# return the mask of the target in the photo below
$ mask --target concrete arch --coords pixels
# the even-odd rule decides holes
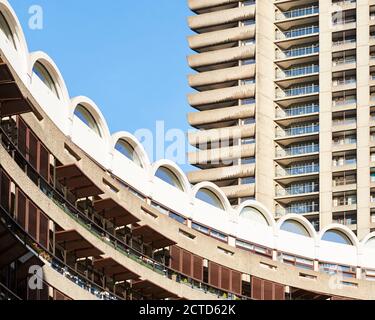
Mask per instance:
[[[339,224],[330,224],[322,229],[319,233],[318,236],[319,241],[325,241],[321,239],[323,238],[323,236],[329,231],[337,231],[342,233],[350,240],[351,244],[357,248],[359,247],[359,241],[356,235],[347,227],[343,225]]]
[[[281,228],[284,223],[290,220],[297,222],[305,228],[312,239],[313,238],[315,242],[317,238],[317,234],[316,231],[312,225],[307,219],[302,216],[295,214],[288,214],[279,219],[276,225],[277,227],[277,232],[278,232],[282,231]]]
[[[366,246],[366,245],[370,240],[375,239],[375,232],[372,232],[370,233],[364,238],[360,241],[360,243],[362,246]]]
[[[68,91],[63,77],[59,69],[55,63],[52,58],[45,53],[41,51],[37,51],[30,54],[29,59],[29,65],[28,74],[33,78],[33,70],[35,63],[39,62],[45,67],[50,74],[55,84],[60,97],[60,100],[68,105],[70,99]]]
[[[169,160],[163,159],[165,160],[160,160],[156,162],[151,165],[150,174],[150,179],[152,180],[156,178],[156,175],[155,177],[157,171],[160,167],[164,167],[168,169],[173,173],[175,174],[181,185],[183,190],[182,191],[188,194],[191,192],[191,187],[188,179],[184,172],[181,169],[177,164]]]
[[[69,119],[73,125],[74,114],[76,107],[80,104],[86,108],[88,112],[92,115],[97,124],[98,125],[102,135],[102,137],[105,141],[106,145],[110,148],[111,143],[111,137],[109,129],[106,121],[98,106],[89,98],[83,96],[79,96],[72,99],[70,104],[69,115]],[[108,153],[112,150],[108,149]]]
[[[253,208],[259,211],[264,217],[267,221],[269,226],[274,228],[276,224],[276,223],[271,212],[263,205],[257,201],[253,200],[247,200],[242,203],[235,209],[236,211],[238,216],[240,217],[242,210],[247,207]]]
[[[116,133],[112,135],[111,140],[111,146],[114,150],[116,145],[119,140],[123,140],[130,144],[133,148],[134,150],[137,154],[139,158],[143,168],[146,170],[149,170],[151,165],[150,162],[149,158],[143,146],[135,136],[128,132],[122,131]]]
[[[28,59],[29,53],[27,44],[25,36],[23,30],[15,12],[7,0],[0,0],[0,11],[4,16],[9,25],[12,32],[16,48],[15,48],[21,59],[22,63],[22,69],[27,73]]]
[[[228,199],[222,190],[215,184],[211,182],[201,182],[193,187],[192,190],[192,202],[195,203],[197,193],[202,189],[206,189],[212,192],[217,196],[220,201],[223,208],[228,213],[232,211],[232,208]]]

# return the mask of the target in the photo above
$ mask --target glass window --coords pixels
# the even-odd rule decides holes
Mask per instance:
[[[137,164],[138,166],[142,167],[142,165],[139,157],[137,153],[131,144],[126,141],[122,139],[121,139],[116,143],[115,148],[115,149],[121,153],[130,160]]]
[[[181,183],[177,176],[172,171],[165,167],[160,167],[156,172],[155,176],[172,186],[177,188],[181,190],[183,190],[182,184]]]
[[[267,220],[261,212],[254,208],[248,207],[244,207],[246,208],[243,208],[240,214],[240,218],[241,217],[257,224],[259,224],[267,226],[269,225]]]
[[[211,191],[207,189],[204,188],[199,190],[196,196],[196,198],[201,200],[207,203],[220,209],[224,209],[223,205],[218,196]]]
[[[12,44],[15,49],[16,49],[16,45],[15,42],[14,37],[9,24],[4,15],[0,12],[0,28],[3,33]]]
[[[46,86],[59,98],[59,94],[57,89],[56,84],[51,75],[47,69],[42,63],[38,62],[36,62],[33,68],[33,71]]]
[[[365,246],[366,248],[375,249],[375,237],[373,237],[369,239],[365,244]]]
[[[337,230],[330,230],[326,232],[322,238],[322,240],[332,242],[349,245],[352,245],[352,243],[348,237],[342,232]]]
[[[300,223],[298,221],[292,220],[288,220],[284,222],[281,227],[281,230],[293,233],[304,236],[309,237],[310,237],[310,235],[306,228]]]
[[[97,134],[101,137],[102,137],[101,132],[97,123],[92,115],[83,105],[79,104],[76,108],[74,114],[77,117],[83,122]]]

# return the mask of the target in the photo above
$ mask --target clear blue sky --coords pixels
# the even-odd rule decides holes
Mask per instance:
[[[187,17],[190,13],[185,0],[110,0],[106,1],[92,0],[21,0],[9,0],[16,12],[24,29],[30,51],[41,50],[47,52],[56,62],[64,77],[71,96],[86,95],[95,101],[101,109],[112,132],[123,130],[133,132],[139,128],[154,129],[156,120],[166,120],[166,128],[176,128],[188,130],[186,114],[190,109],[187,103],[186,94],[192,90],[188,88],[186,76],[190,71],[185,57],[190,53],[186,38],[191,32],[187,26]],[[44,28],[40,30],[32,30],[28,28],[29,15],[28,10],[34,4],[41,5],[44,13]]]

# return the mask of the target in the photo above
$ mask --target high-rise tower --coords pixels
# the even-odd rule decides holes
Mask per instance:
[[[201,169],[188,174],[192,183],[209,180],[221,186],[234,205],[252,197],[263,203],[279,217],[288,213],[302,214],[319,229],[333,222],[347,225],[361,236],[375,228],[375,216],[372,212],[375,196],[375,99],[375,59],[375,0],[274,0],[251,1],[225,0],[189,0],[189,6],[195,14],[189,18],[189,26],[196,33],[189,37],[189,45],[196,52],[188,58],[190,67],[195,71],[189,78],[189,85],[197,91],[188,95],[189,104],[196,110],[188,115],[189,122],[197,131],[189,135],[189,142],[198,149],[189,155],[190,163]]]

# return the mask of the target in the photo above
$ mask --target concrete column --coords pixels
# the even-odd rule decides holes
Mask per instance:
[[[320,84],[320,95],[319,99],[320,109],[320,134],[319,138],[320,150],[320,224],[320,229],[332,222],[332,90],[331,92],[332,84],[332,15],[331,11],[332,6],[331,1],[323,0],[319,0],[320,12],[320,22],[319,20],[320,30],[319,42],[320,48],[320,74],[319,78]]]
[[[369,64],[369,0],[357,0],[357,234],[360,240],[370,231],[369,227],[370,219],[370,150],[369,146],[370,142],[370,129],[369,124],[370,120],[369,99],[370,101],[369,82],[369,75],[370,71]]]

